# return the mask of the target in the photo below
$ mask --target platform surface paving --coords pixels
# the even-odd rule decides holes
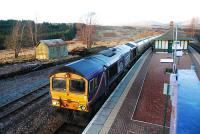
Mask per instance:
[[[163,130],[163,126],[162,126],[164,114],[164,101],[165,99],[163,94],[161,100],[162,106],[161,104],[161,109],[156,111],[156,106],[153,110],[146,108],[148,105],[144,105],[146,109],[146,113],[144,113],[145,115],[142,120],[136,120],[134,117],[137,107],[140,101],[139,99],[140,97],[144,97],[142,93],[142,90],[151,90],[152,92],[156,91],[163,92],[163,86],[164,82],[168,82],[168,77],[170,76],[165,75],[164,72],[166,68],[169,68],[173,65],[167,64],[163,64],[159,63],[160,59],[163,58],[170,58],[171,54],[153,54],[152,58],[149,59],[150,62],[146,62],[143,66],[137,77],[131,87],[131,89],[126,97],[126,98],[121,107],[108,133],[111,134],[126,134],[128,133],[133,134],[131,133],[140,134],[161,134]],[[190,58],[189,55],[183,55],[185,56],[180,59],[178,66],[180,68],[187,69],[185,68],[190,68],[192,63]],[[149,105],[150,105],[156,100],[153,98],[147,99],[146,100],[147,96],[146,94],[144,99],[142,100],[149,101]],[[168,110],[168,114],[167,118],[169,123],[170,117],[170,110]],[[146,116],[150,116],[146,118],[148,118],[152,120],[153,121],[144,121],[145,117]],[[169,127],[165,127],[167,128],[165,130],[167,134],[169,131]],[[150,114],[151,114],[153,115],[148,115],[148,109]],[[154,122],[153,120],[158,120],[158,122]],[[141,112],[145,110],[143,108]],[[103,133],[103,127],[101,132]],[[150,111],[154,112],[150,113]],[[154,89],[157,88],[159,89]],[[139,107],[140,108],[143,106]]]

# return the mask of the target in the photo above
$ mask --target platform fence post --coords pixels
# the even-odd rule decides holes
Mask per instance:
[[[169,83],[167,86],[167,93],[165,98],[165,102],[164,115],[163,127],[162,134],[165,134],[166,130],[166,123],[167,113],[168,107],[169,93]]]

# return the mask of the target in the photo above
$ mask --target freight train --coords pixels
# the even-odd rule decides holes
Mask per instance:
[[[158,36],[153,36],[134,42],[130,42],[126,44],[116,46],[100,52],[95,55],[73,62],[65,65],[53,71],[50,77],[50,92],[52,103],[52,105],[57,107],[86,112],[90,112],[92,108],[98,100],[99,98],[108,94],[110,85],[114,82],[135,59],[144,52],[144,50],[150,46],[150,42],[151,42]]]

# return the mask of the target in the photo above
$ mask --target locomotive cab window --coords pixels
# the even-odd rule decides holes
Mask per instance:
[[[71,79],[70,82],[70,86],[69,90],[72,92],[77,92],[84,93],[85,91],[85,81],[81,80],[79,80]]]
[[[133,58],[135,58],[136,54],[136,47],[132,52]]]
[[[113,66],[108,69],[109,73],[109,79],[112,79],[117,73],[117,63],[113,64],[115,65],[111,65]]]
[[[93,78],[90,82],[90,91],[91,91],[96,88],[98,87],[98,81],[97,77],[95,78]]]
[[[66,91],[66,80],[62,78],[53,78],[52,81],[52,89],[58,91]]]

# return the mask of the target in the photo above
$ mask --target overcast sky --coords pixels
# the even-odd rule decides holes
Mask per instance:
[[[200,0],[1,0],[0,5],[1,3],[0,10],[0,19],[16,19],[20,20],[25,19],[36,20],[37,15],[37,22],[56,22],[60,23],[62,22],[66,23],[71,22],[80,22],[81,17],[89,12],[95,12],[98,20],[98,24],[103,25],[117,25],[130,24],[135,22],[146,21],[156,21],[164,23],[169,23],[170,20],[177,21],[185,21],[190,19],[193,17],[200,17]]]

